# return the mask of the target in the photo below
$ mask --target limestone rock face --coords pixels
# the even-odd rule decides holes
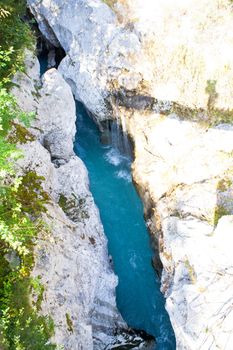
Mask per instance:
[[[215,128],[207,129],[195,123],[180,120],[175,114],[167,117],[154,113],[143,114],[138,112],[130,112],[123,109],[119,112],[125,116],[128,129],[135,142],[135,160],[133,166],[133,176],[145,205],[145,211],[148,218],[147,223],[150,230],[154,237],[155,245],[159,252],[163,267],[161,288],[166,298],[166,306],[176,335],[177,349],[231,349],[233,340],[233,323],[231,286],[233,282],[233,275],[232,258],[229,248],[232,244],[233,214],[233,125],[220,125]]]
[[[133,167],[133,176],[144,202],[149,226],[155,240],[164,268],[162,276],[162,289],[167,299],[167,307],[176,334],[177,348],[181,350],[220,349],[232,350],[232,299],[230,292],[232,281],[232,261],[229,254],[232,239],[229,233],[232,229],[232,166],[233,136],[232,126],[222,125],[208,129],[206,122],[232,121],[233,99],[233,14],[231,1],[225,0],[177,0],[126,0],[106,1],[110,6],[99,0],[80,0],[65,2],[61,0],[28,0],[29,5],[39,24],[41,30],[49,41],[64,48],[66,55],[58,68],[71,87],[77,99],[83,102],[99,124],[104,120],[118,117],[126,127],[135,143],[135,161]],[[194,123],[193,120],[201,120],[202,124]]]
[[[190,108],[207,110],[212,105],[221,110],[233,110],[233,67],[232,63],[233,47],[233,17],[232,6],[228,0],[212,0],[210,5],[208,0],[188,1],[180,0],[176,1],[168,0],[114,0],[110,1],[90,0],[73,0],[65,2],[61,0],[28,0],[29,5],[39,24],[40,29],[49,41],[55,45],[61,45],[67,54],[60,65],[59,70],[69,83],[76,98],[83,102],[98,121],[110,118],[112,110],[110,106],[114,103],[113,96],[122,91],[127,94],[133,93],[142,96],[149,96],[160,101],[171,101]]]
[[[19,72],[14,76],[13,80],[14,86],[12,90],[13,95],[17,96],[17,102],[20,108],[25,111],[28,112],[36,111],[38,107],[38,91],[41,87],[40,74],[40,67],[39,62],[35,56],[30,51],[26,50],[25,59],[25,65],[27,68],[27,74],[22,74]]]
[[[116,14],[103,2],[98,0],[93,2],[92,0],[82,1],[73,1],[65,2],[61,0],[37,2],[32,0],[28,2],[33,13],[37,19],[42,32],[50,41],[54,43],[54,37],[64,49],[67,54],[59,66],[59,70],[70,85],[77,99],[83,102],[88,108],[99,120],[109,118],[111,114],[111,109],[109,109],[111,101],[109,94],[113,89],[118,89],[119,84],[125,89],[129,90],[137,88],[138,84],[145,78],[142,72],[144,68],[141,64],[142,61],[140,40],[136,33],[119,24]]]
[[[49,152],[50,153],[53,160],[57,159],[58,161],[62,159],[65,161],[70,159],[69,158],[71,157],[73,150],[73,144],[72,140],[63,130],[59,129],[52,131],[45,136],[44,139],[44,146]]]
[[[32,276],[40,276],[44,289],[41,313],[50,315],[54,321],[55,331],[52,341],[68,350],[110,349],[114,346],[132,346],[138,343],[138,348],[149,349],[149,344],[127,327],[116,307],[115,290],[118,281],[110,266],[107,248],[107,242],[100,219],[98,210],[89,190],[89,183],[87,171],[82,161],[74,155],[72,142],[75,131],[75,104],[70,88],[57,70],[53,69],[46,72],[41,81],[38,74],[39,65],[37,59],[28,52],[27,57],[27,74],[18,74],[15,78],[16,87],[14,87],[13,92],[18,102],[25,111],[36,111],[36,118],[30,130],[35,137],[34,141],[21,145],[25,156],[17,164],[20,173],[26,169],[34,170],[45,179],[43,184],[51,199],[47,207],[48,211],[43,218],[48,226],[48,232],[40,233],[35,246],[35,264]]]
[[[35,112],[36,116],[31,125],[31,131],[49,152],[53,161],[62,162],[67,162],[73,154],[73,142],[76,129],[75,125],[76,119],[76,111],[75,104],[72,93],[70,88],[56,69],[50,69],[40,80],[39,67],[39,63],[37,59],[31,52],[27,51],[26,58],[27,74],[22,74],[18,73],[13,80],[15,86],[11,91],[17,98],[18,105],[24,110],[28,112]]]
[[[160,100],[174,101],[184,106],[188,106],[192,108],[208,108],[209,93],[214,94],[216,92],[214,99],[215,106],[220,109],[233,109],[233,85],[232,81],[233,73],[232,55],[233,49],[232,43],[233,39],[233,21],[232,4],[226,0],[187,0],[180,0],[176,1],[168,0],[126,0],[127,10],[122,9],[122,16],[124,12],[129,21],[133,21],[135,30],[139,35],[145,59],[151,69],[150,94]],[[211,92],[211,82],[213,83],[212,88]]]

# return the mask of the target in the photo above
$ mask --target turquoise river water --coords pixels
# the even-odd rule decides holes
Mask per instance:
[[[152,267],[151,261],[153,253],[150,244],[150,240],[143,217],[143,206],[131,181],[130,166],[130,159],[120,154],[113,146],[101,144],[98,130],[96,126],[88,116],[83,106],[77,102],[77,133],[74,148],[75,152],[84,162],[88,170],[90,179],[90,188],[100,212],[101,218],[108,241],[109,254],[113,257],[114,272],[118,275],[119,283],[116,291],[118,308],[127,324],[134,328],[143,330],[156,337],[157,345],[155,350],[172,350],[176,348],[174,335],[168,315],[165,309],[165,302],[160,290],[160,282]]]

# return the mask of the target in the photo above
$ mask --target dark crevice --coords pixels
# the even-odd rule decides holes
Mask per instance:
[[[57,41],[56,45],[50,41],[42,34],[33,14],[31,12],[28,8],[27,13],[27,14],[24,19],[26,21],[30,24],[32,30],[36,38],[36,50],[38,58],[41,64],[41,75],[48,69],[53,67],[57,69],[59,65],[62,60],[66,55],[65,51],[64,50],[59,43],[57,39]],[[51,27],[50,29],[50,33],[52,31]],[[48,28],[48,23],[47,26]]]

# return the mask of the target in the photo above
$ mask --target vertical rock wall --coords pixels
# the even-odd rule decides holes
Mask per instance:
[[[24,153],[24,158],[18,162],[19,173],[28,170],[35,170],[37,174],[45,178],[43,185],[50,197],[50,202],[47,207],[48,211],[43,218],[48,227],[48,232],[40,232],[35,247],[35,264],[33,272],[34,277],[40,277],[44,289],[41,312],[52,317],[55,327],[55,333],[52,341],[68,350],[110,349],[114,346],[132,346],[136,344],[143,349],[147,348],[147,343],[133,331],[128,329],[116,307],[115,290],[117,279],[110,266],[107,248],[107,243],[98,212],[89,189],[89,183],[87,171],[83,163],[73,152],[73,141],[75,133],[75,103],[70,88],[56,69],[52,69],[46,72],[41,80],[39,74],[39,61],[27,52],[26,63],[27,71],[16,75],[14,81],[16,85],[12,91],[22,109],[26,111],[36,111],[36,117],[32,124],[30,131],[34,137],[34,141],[28,142],[20,146]]]
[[[148,222],[163,264],[162,289],[167,299],[167,307],[176,335],[178,349],[232,349],[232,299],[230,294],[232,274],[232,264],[230,253],[232,222],[232,173],[233,67],[232,63],[233,23],[232,3],[227,0],[198,1],[146,0],[108,1],[109,7],[104,1],[82,0],[65,2],[60,0],[42,1],[28,0],[29,5],[39,24],[41,31],[55,45],[61,45],[67,53],[59,68],[77,98],[85,104],[99,124],[102,120],[114,118],[118,115],[126,120],[127,128],[135,144],[135,162],[133,168],[134,178],[145,204],[146,213],[150,218]]]

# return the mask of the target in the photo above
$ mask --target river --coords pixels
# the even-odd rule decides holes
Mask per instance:
[[[131,165],[131,159],[121,154],[117,149],[110,145],[105,145],[100,142],[100,135],[97,127],[87,114],[82,104],[77,102],[77,131],[74,149],[76,153],[84,162],[89,172],[90,184],[90,190],[99,209],[101,218],[108,241],[109,254],[112,255],[114,270],[120,280],[116,292],[118,308],[127,324],[134,328],[143,330],[156,337],[157,345],[155,350],[172,350],[176,348],[174,335],[168,315],[165,309],[165,300],[160,291],[160,281],[151,264],[153,253],[150,243],[150,238],[144,222],[142,204],[132,182],[130,169]]]

